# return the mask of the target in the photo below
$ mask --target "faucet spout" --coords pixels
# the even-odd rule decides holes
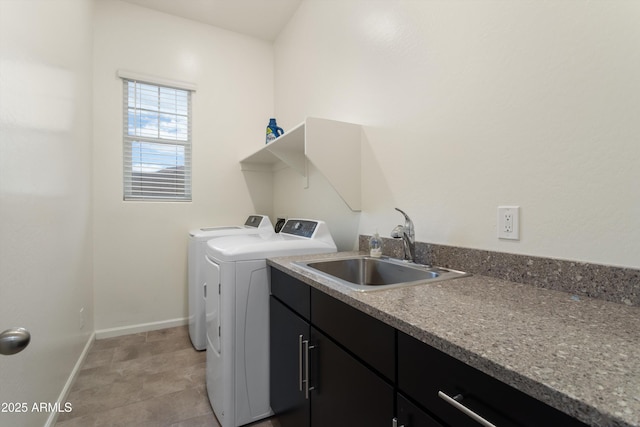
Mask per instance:
[[[404,216],[405,220],[404,226],[400,225],[394,228],[391,234],[391,237],[396,238],[403,238],[404,254],[404,259],[411,262],[415,262],[415,234],[413,221],[410,218],[405,212],[398,208],[394,208],[398,211]]]

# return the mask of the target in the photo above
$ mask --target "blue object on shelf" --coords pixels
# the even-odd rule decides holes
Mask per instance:
[[[276,119],[274,118],[270,118],[269,123],[266,129],[266,143],[267,145],[270,141],[271,142],[284,133],[283,129],[277,126]]]

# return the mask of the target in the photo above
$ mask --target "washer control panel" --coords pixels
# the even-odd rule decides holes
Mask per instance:
[[[304,237],[311,238],[316,228],[318,223],[315,221],[293,219],[289,219],[285,224],[281,231],[283,233]]]
[[[244,225],[246,226],[253,227],[257,228],[260,225],[262,218],[261,216],[254,215],[250,215],[252,216],[249,216]]]

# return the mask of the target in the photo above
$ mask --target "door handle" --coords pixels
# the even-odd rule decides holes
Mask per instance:
[[[0,335],[0,354],[7,355],[12,355],[24,350],[30,342],[30,334],[25,328],[14,328],[3,331]]]

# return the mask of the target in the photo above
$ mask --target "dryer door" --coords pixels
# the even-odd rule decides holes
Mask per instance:
[[[205,280],[206,330],[207,338],[213,348],[219,355],[220,351],[220,266],[205,256],[206,264]]]

